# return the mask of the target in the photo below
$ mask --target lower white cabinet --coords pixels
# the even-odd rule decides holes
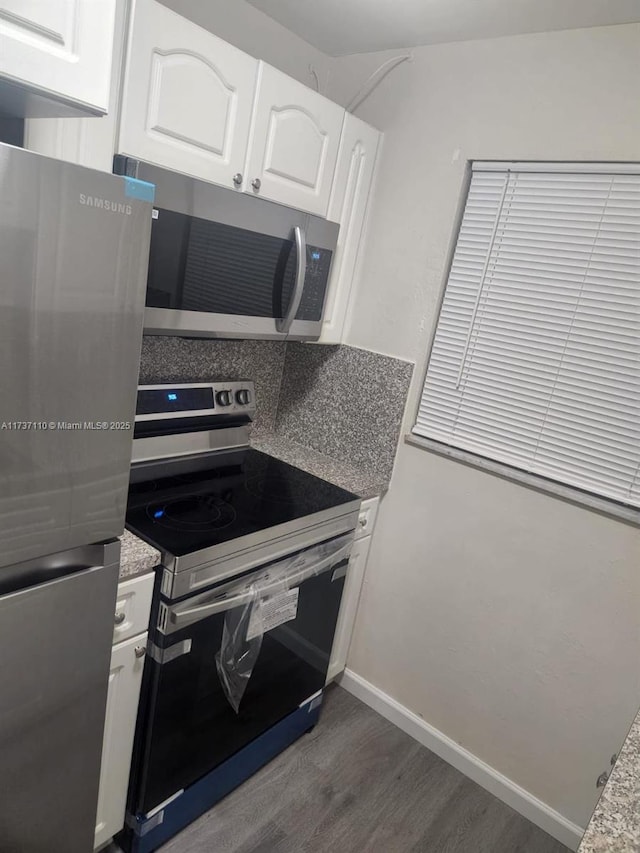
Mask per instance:
[[[342,601],[338,619],[327,677],[327,683],[334,680],[345,668],[357,610],[363,585],[366,562],[370,546],[371,537],[365,537],[355,541],[352,549]]]
[[[112,652],[104,735],[95,839],[95,847],[99,847],[123,828],[132,750],[147,637],[146,633],[115,645]]]
[[[152,573],[119,584],[115,618],[115,637],[119,629],[127,624],[143,626],[144,630],[113,644],[106,713],[94,848],[101,847],[123,828],[132,753],[141,684],[147,645],[147,630],[154,577]],[[136,620],[121,620],[123,600],[129,602]]]
[[[373,498],[363,502],[361,509],[359,526],[356,532],[356,539],[352,548],[347,576],[337,623],[326,682],[331,682],[344,671],[363,585],[367,561],[372,537],[363,533],[371,534],[376,517],[379,499]]]

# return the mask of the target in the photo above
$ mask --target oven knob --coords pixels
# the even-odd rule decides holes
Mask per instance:
[[[241,389],[236,392],[236,400],[238,404],[243,405],[248,405],[250,402],[250,394],[248,389]]]
[[[216,397],[216,401],[220,406],[225,407],[231,405],[232,399],[230,391],[226,390],[217,392]]]

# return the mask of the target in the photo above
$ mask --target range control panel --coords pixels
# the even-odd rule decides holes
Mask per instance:
[[[138,386],[136,413],[136,422],[172,418],[223,415],[252,415],[255,410],[255,392],[253,382],[242,380],[231,382],[145,385]]]

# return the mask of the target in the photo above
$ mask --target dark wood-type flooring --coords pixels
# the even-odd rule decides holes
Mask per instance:
[[[160,853],[370,853],[569,853],[566,848],[339,687],[330,688],[319,725],[161,849]]]

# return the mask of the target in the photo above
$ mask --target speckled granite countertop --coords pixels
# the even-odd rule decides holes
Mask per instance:
[[[121,544],[121,552],[120,579],[127,579],[148,572],[160,563],[160,552],[126,530],[120,538]]]
[[[633,724],[582,840],[578,853],[637,853],[640,849],[640,713]]]
[[[274,433],[251,435],[251,446],[260,451],[264,452],[355,494],[365,499],[382,495],[388,489],[388,484],[378,473],[365,470],[326,455]]]

